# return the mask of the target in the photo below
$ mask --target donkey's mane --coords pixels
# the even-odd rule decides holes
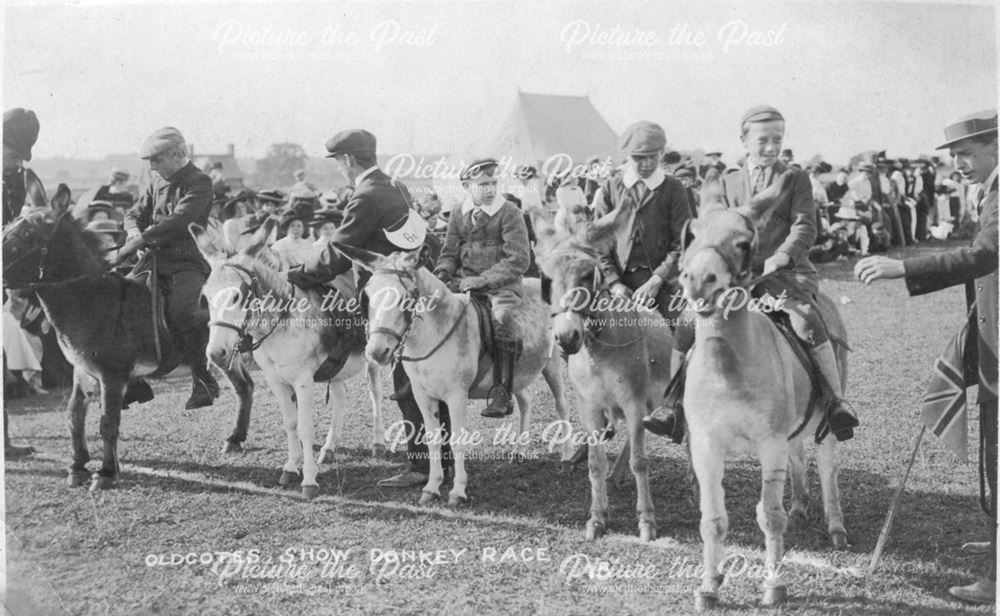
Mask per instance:
[[[293,295],[293,288],[291,283],[283,276],[281,271],[276,267],[273,254],[268,249],[264,249],[254,256],[248,255],[244,253],[237,253],[237,256],[241,256],[249,259],[255,272],[263,284],[279,296],[285,297],[289,297]]]

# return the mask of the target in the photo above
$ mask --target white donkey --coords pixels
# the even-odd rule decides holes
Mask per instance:
[[[813,433],[825,413],[811,396],[812,380],[790,344],[768,316],[748,308],[742,285],[748,284],[736,265],[751,261],[757,234],[749,218],[736,210],[719,209],[706,211],[690,225],[695,237],[684,253],[680,281],[686,298],[696,309],[695,343],[689,359],[683,403],[689,428],[693,466],[699,483],[704,576],[696,598],[696,609],[709,609],[717,606],[728,521],[722,483],[727,455],[750,452],[759,459],[762,469],[761,498],[757,506],[757,521],[765,536],[764,605],[784,603],[787,585],[780,566],[784,550],[783,538],[788,519],[783,506],[783,490],[790,466],[792,478],[792,513],[804,516],[807,492],[803,439]],[[837,482],[836,438],[829,434],[818,448],[818,465],[829,534],[836,549],[847,545]],[[821,292],[817,299],[832,337],[846,342],[846,332],[835,305]],[[846,384],[847,352],[842,345],[837,351],[842,386]]]
[[[294,485],[302,468],[302,495],[311,499],[318,495],[318,464],[331,462],[346,413],[347,381],[365,370],[373,417],[373,456],[385,455],[385,431],[381,410],[382,396],[378,365],[364,360],[362,315],[344,310],[337,318],[322,309],[324,296],[317,290],[303,290],[289,283],[277,268],[259,257],[274,226],[274,220],[269,220],[256,231],[248,247],[228,255],[213,237],[197,224],[190,225],[190,231],[212,270],[202,292],[208,299],[212,318],[207,352],[216,365],[225,365],[238,353],[251,350],[277,400],[283,416],[289,454],[278,483],[284,487]],[[314,374],[332,350],[339,346],[350,353],[348,361],[330,382],[331,424],[317,459],[313,459],[314,425]]]
[[[386,256],[335,243],[336,248],[356,264],[373,273],[364,290],[370,299],[369,314],[369,334],[366,353],[377,362],[386,363],[400,352],[428,433],[437,434],[440,427],[437,411],[439,400],[448,405],[452,423],[452,447],[455,458],[454,486],[449,495],[449,505],[458,506],[467,500],[466,488],[468,480],[464,460],[468,448],[466,411],[468,399],[484,399],[492,384],[486,358],[481,358],[480,329],[474,307],[464,294],[454,294],[426,268],[418,267],[419,251],[394,253]],[[540,285],[536,278],[524,280],[525,298],[515,317],[523,342],[523,353],[516,363],[512,388],[520,411],[520,435],[526,435],[530,421],[530,400],[526,389],[541,373],[552,392],[559,417],[565,424],[568,415],[562,380],[562,361],[553,346],[547,308],[540,300]],[[440,439],[431,438],[428,443],[431,471],[420,502],[427,505],[439,498],[443,475]],[[569,460],[573,455],[572,443],[567,438],[563,443],[562,460]]]

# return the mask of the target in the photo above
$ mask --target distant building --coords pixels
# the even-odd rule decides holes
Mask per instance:
[[[216,163],[220,163],[222,167],[223,178],[229,186],[230,193],[235,193],[244,188],[244,174],[235,157],[235,144],[228,144],[228,152],[224,154],[200,154],[195,151],[194,144],[188,144],[189,155],[194,165],[204,171]]]

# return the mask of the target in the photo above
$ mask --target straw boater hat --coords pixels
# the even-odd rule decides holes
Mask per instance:
[[[121,244],[127,234],[116,221],[110,220],[98,220],[87,223],[86,230],[96,233],[104,233],[112,235],[116,244]]]
[[[997,134],[998,124],[997,109],[993,108],[968,115],[945,127],[945,143],[934,149],[946,149],[963,140],[975,137]]]
[[[114,206],[111,202],[100,200],[92,201],[86,208],[86,217],[89,222],[97,212],[102,211],[106,212],[110,218],[116,218],[118,215]]]
[[[838,209],[834,216],[839,219],[844,220],[850,220],[859,221],[861,218],[854,206],[842,205]]]

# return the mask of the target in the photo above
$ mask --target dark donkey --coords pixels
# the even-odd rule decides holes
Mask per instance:
[[[70,197],[68,188],[61,184],[50,205],[41,183],[30,169],[25,175],[29,210],[3,230],[3,282],[6,287],[35,291],[67,357],[74,367],[74,384],[68,407],[74,455],[69,472],[69,486],[83,485],[89,475],[85,466],[90,459],[84,433],[88,393],[96,393],[99,385],[102,413],[100,428],[104,448],[102,466],[93,476],[91,490],[115,487],[118,476],[117,444],[122,404],[127,384],[137,369],[157,370],[158,374],[165,374],[181,363],[179,346],[169,336],[161,337],[159,361],[154,337],[150,292],[145,285],[110,272],[96,235],[84,229],[83,224],[67,213]],[[254,383],[240,361],[223,369],[240,399],[236,428],[227,440],[225,451],[239,451],[247,436]]]

